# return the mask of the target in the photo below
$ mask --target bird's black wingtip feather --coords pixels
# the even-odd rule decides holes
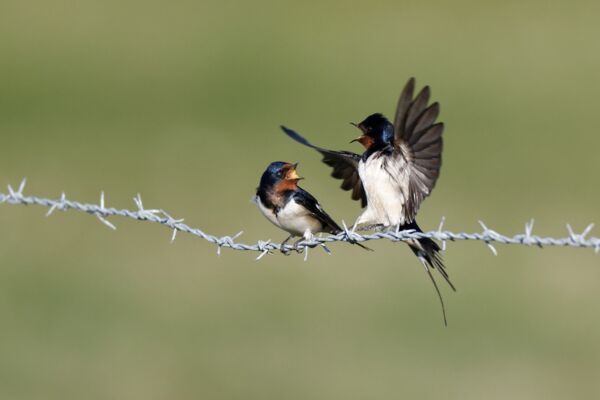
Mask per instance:
[[[314,146],[303,137],[299,134],[293,130],[288,128],[283,125],[280,125],[281,129],[291,138],[296,141],[304,145],[311,147],[313,147]]]

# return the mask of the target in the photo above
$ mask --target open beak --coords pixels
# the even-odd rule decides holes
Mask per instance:
[[[288,171],[286,177],[287,180],[291,180],[298,181],[305,178],[298,175],[297,172],[297,167],[298,163],[294,163],[296,164],[292,164],[290,169]]]
[[[362,143],[363,139],[364,141],[365,135],[362,135],[350,141],[350,143],[352,143],[357,142]]]
[[[361,141],[364,136],[365,136],[364,134],[356,138],[349,142],[350,143],[359,142],[363,143]],[[350,122],[351,125],[357,128],[362,130],[361,125],[353,122]]]
[[[349,143],[358,142],[366,149],[368,149],[373,145],[374,141],[373,138],[367,135],[363,134]]]

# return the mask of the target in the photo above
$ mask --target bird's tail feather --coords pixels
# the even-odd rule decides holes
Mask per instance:
[[[436,291],[440,301],[445,325],[447,325],[445,307],[441,293],[433,276],[431,273],[431,269],[437,270],[454,292],[456,289],[451,281],[447,272],[440,253],[441,250],[438,244],[433,240],[429,238],[420,238],[415,241],[407,242],[409,246],[414,253],[421,261],[423,263]],[[414,229],[418,232],[423,232],[415,222],[401,226],[402,230]]]
[[[362,244],[358,242],[356,242],[352,243],[367,251],[374,251],[373,249]]]

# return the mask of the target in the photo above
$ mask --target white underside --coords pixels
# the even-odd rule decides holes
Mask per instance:
[[[321,232],[323,228],[321,222],[314,217],[311,213],[302,206],[298,204],[292,199],[276,214],[271,210],[265,206],[263,204],[258,196],[255,196],[255,202],[263,215],[271,222],[278,227],[295,236],[302,236],[307,240],[312,238],[315,233]]]
[[[401,188],[408,188],[408,177],[406,173],[406,168],[402,168],[404,160],[400,157],[385,162],[385,158],[375,153],[369,157],[366,161],[361,160],[358,167],[359,175],[363,185],[367,198],[367,207],[363,213],[357,219],[356,224],[381,224],[385,226],[395,226],[406,222],[404,207],[406,200]]]

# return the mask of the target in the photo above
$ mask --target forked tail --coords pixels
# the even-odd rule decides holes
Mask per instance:
[[[440,253],[441,250],[438,244],[433,240],[429,238],[421,238],[417,240],[407,242],[411,249],[423,264],[434,286],[440,301],[445,325],[447,325],[447,323],[445,307],[441,293],[437,284],[431,272],[432,269],[437,270],[454,292],[456,289],[452,283],[447,272]],[[412,222],[412,223],[401,226],[402,230],[412,229],[418,232],[422,232],[416,222]]]

